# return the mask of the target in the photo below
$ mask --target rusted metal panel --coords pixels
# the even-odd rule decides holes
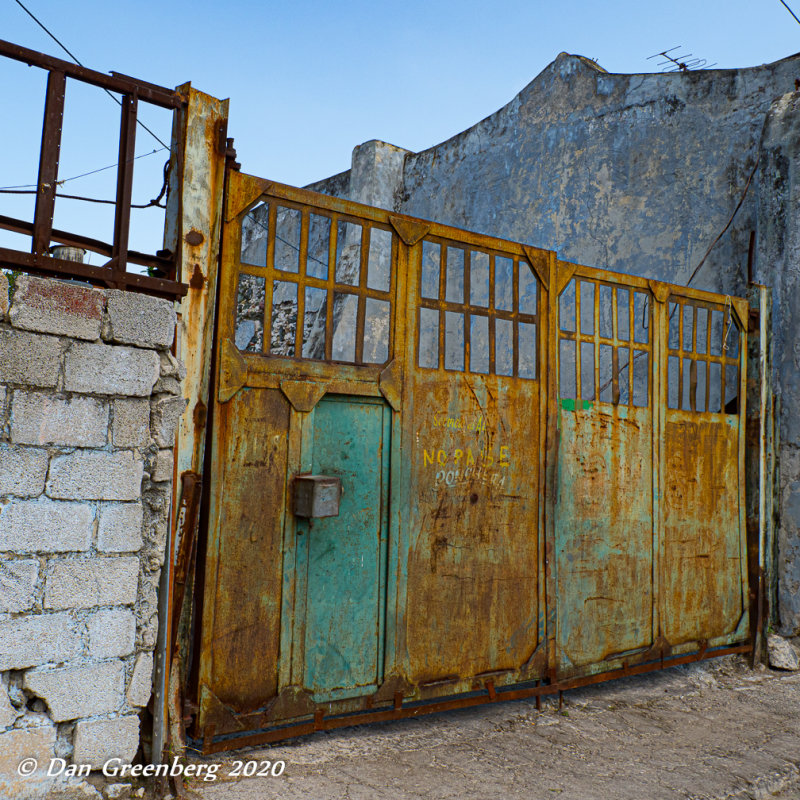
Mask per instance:
[[[200,680],[222,703],[228,703],[239,712],[257,708],[277,693],[282,573],[282,541],[275,533],[282,529],[287,483],[288,451],[286,437],[291,406],[278,390],[245,389],[217,409],[214,431],[214,458],[211,477],[215,491],[209,513],[210,536],[206,559],[206,575],[214,579],[206,586]]]
[[[560,414],[558,513],[556,529],[559,674],[569,674],[579,667],[652,646],[655,639],[653,569],[658,557],[653,551],[652,409],[591,404],[587,408],[563,409]]]
[[[539,533],[538,449],[540,437],[538,408],[539,388],[537,381],[517,388],[512,380],[494,376],[452,375],[437,372],[419,376],[415,382],[407,510],[402,523],[408,536],[406,638],[409,680],[422,685],[446,679],[466,679],[488,672],[505,670],[527,678],[540,676],[533,661],[544,636],[539,593],[542,556]]]
[[[401,718],[440,709],[544,693],[748,647],[747,580],[744,545],[742,400],[746,337],[740,326],[742,307],[732,299],[558,261],[555,254],[230,172],[220,290],[218,391],[214,393],[214,474],[205,575],[206,605],[200,655],[204,690],[198,727],[209,753],[222,731],[253,731],[283,722],[288,728],[236,740],[243,745],[362,720]],[[292,514],[290,480],[297,474],[342,475],[344,518],[309,519]],[[269,682],[233,656],[222,670],[225,630],[245,617],[262,633]],[[233,441],[279,437],[283,453],[256,480],[271,488],[253,505],[254,484]],[[268,426],[243,406],[261,395],[281,399]],[[380,408],[381,440],[361,428],[359,413]],[[269,551],[273,563],[248,573],[256,548]],[[381,529],[366,522],[378,513]]]
[[[665,602],[664,624],[665,636],[672,645],[724,636],[735,631],[746,608],[743,602],[741,537],[739,522],[738,418],[715,420],[699,420],[682,411],[669,410],[664,445],[667,453],[665,512],[664,566]]]

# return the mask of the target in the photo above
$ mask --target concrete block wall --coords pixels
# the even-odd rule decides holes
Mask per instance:
[[[165,554],[171,498],[174,432],[185,406],[179,387],[185,371],[170,352],[177,318],[172,302],[142,295],[26,276],[19,277],[10,303],[6,278],[0,274],[0,787],[20,787],[16,766],[23,757],[35,757],[44,765],[53,757],[100,766],[109,758],[134,759],[140,742],[140,712],[150,699],[157,630],[157,591]]]

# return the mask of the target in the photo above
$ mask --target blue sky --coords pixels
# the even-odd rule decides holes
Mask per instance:
[[[229,136],[234,136],[243,171],[299,186],[349,168],[352,147],[375,137],[417,152],[450,137],[503,106],[562,51],[589,56],[610,72],[658,72],[652,54],[676,45],[723,68],[749,66],[774,61],[800,51],[800,28],[778,0],[675,0],[668,4],[617,0],[550,3],[512,0],[441,2],[437,0],[384,3],[364,0],[272,2],[96,1],[21,0],[88,66],[101,71],[114,70],[170,87],[190,80],[196,88],[231,101]],[[32,184],[36,178],[45,81],[40,71],[0,58],[0,187]],[[102,92],[70,82],[68,86],[60,179],[115,163],[119,108]],[[13,0],[0,0],[0,38],[64,58],[64,54]],[[113,208],[62,200],[57,203],[55,225],[110,241]],[[164,151],[137,160],[133,202],[146,202],[159,192]],[[151,251],[159,247],[163,219],[152,208],[134,214],[131,247]],[[61,191],[96,197],[114,198],[114,169],[67,183]],[[33,199],[0,195],[0,214],[32,218]],[[161,139],[169,141],[170,114],[157,110],[143,118]],[[161,146],[140,128],[136,153],[145,154]],[[0,232],[0,245],[26,247],[22,238]],[[787,1],[800,17],[800,0]]]

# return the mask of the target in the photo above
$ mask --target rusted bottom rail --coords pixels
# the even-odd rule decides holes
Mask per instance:
[[[735,654],[745,654],[752,651],[752,643],[737,646],[710,650],[703,649],[693,654],[632,666],[626,666],[608,672],[541,685],[502,689],[489,682],[483,692],[437,701],[410,703],[404,706],[400,694],[395,696],[394,707],[378,711],[357,712],[344,715],[326,717],[320,709],[312,721],[275,728],[251,734],[229,735],[215,739],[214,725],[207,726],[200,751],[204,755],[281,741],[306,735],[319,731],[419,716],[424,714],[437,713],[497,702],[523,699],[560,693],[567,690],[717,657]],[[190,741],[190,747],[200,743]]]

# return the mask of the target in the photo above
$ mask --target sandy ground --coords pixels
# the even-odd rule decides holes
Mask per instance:
[[[738,656],[613,682],[565,693],[562,712],[551,699],[537,713],[534,700],[513,702],[415,719],[326,732],[266,748],[252,749],[194,761],[221,765],[215,782],[190,782],[187,788],[205,800],[356,800],[390,797],[394,800],[462,798],[491,799],[657,800],[671,798],[758,798],[800,799],[800,674],[749,669]],[[235,761],[286,761],[281,777],[230,778]]]

